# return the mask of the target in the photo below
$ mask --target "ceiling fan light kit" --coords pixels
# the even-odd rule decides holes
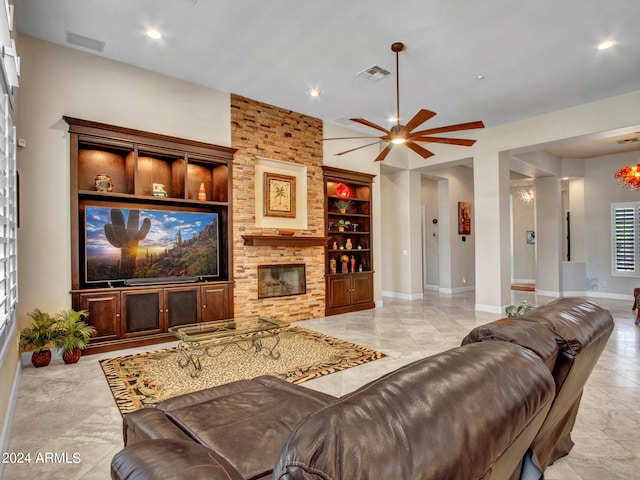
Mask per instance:
[[[362,118],[352,118],[351,121],[385,133],[378,139],[387,143],[386,147],[376,156],[375,161],[381,161],[385,159],[394,145],[404,145],[425,159],[435,155],[418,143],[437,143],[464,146],[472,146],[477,140],[433,136],[439,134],[474,129],[484,128],[483,121],[476,121],[418,131],[413,131],[437,114],[427,109],[422,109],[404,125],[400,123],[400,99],[399,76],[399,53],[405,50],[404,43],[396,42],[390,46],[396,57],[396,124],[389,129]],[[343,155],[379,143],[377,141],[372,143],[347,150],[335,155]],[[332,140],[366,138],[371,137],[344,137],[340,138],[328,138],[324,140]]]

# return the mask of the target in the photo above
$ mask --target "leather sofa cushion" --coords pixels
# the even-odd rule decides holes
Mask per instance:
[[[156,416],[163,416],[165,421],[155,418],[149,423],[149,414],[142,409],[125,416],[125,438],[133,441],[133,434],[128,432],[136,432],[135,441],[142,441],[144,436],[148,438],[177,438],[172,432],[177,429],[193,441],[211,449],[224,458],[246,478],[260,477],[271,471],[283,443],[294,427],[301,419],[335,399],[335,397],[284,381],[275,377],[264,376],[249,380],[244,380],[172,398],[159,403],[154,410]]]
[[[111,463],[111,477],[120,480],[184,480],[207,480],[211,479],[244,480],[242,476],[224,459],[216,453],[207,448],[190,441],[170,439],[163,440],[148,440],[139,442],[116,454]],[[167,458],[171,459],[170,469],[167,463]]]
[[[512,343],[500,342],[479,342],[454,349],[409,364],[374,381],[319,410],[302,420],[285,443],[274,469],[273,480],[347,479],[351,480],[390,479],[509,479],[518,466],[546,415],[554,395],[554,383],[549,370],[535,354]]]

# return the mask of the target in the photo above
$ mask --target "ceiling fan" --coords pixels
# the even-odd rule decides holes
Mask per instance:
[[[381,140],[389,144],[380,152],[374,161],[383,161],[395,145],[404,145],[425,159],[435,154],[430,151],[417,143],[439,143],[466,146],[472,146],[477,140],[433,136],[438,134],[473,129],[484,128],[483,121],[476,121],[417,131],[415,129],[436,115],[433,111],[422,109],[410,120],[404,125],[400,124],[399,91],[399,67],[398,54],[406,48],[402,42],[396,42],[391,45],[391,49],[396,55],[396,114],[397,123],[390,130],[362,118],[351,118],[350,120],[385,133],[375,142],[335,154],[341,155],[376,144]],[[344,137],[340,138],[328,138],[324,140],[338,140],[364,138],[371,137]]]

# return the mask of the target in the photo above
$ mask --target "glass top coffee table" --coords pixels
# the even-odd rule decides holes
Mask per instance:
[[[222,320],[175,326],[169,328],[169,332],[180,340],[178,347],[181,357],[178,362],[181,368],[190,368],[190,375],[195,378],[201,374],[202,368],[201,358],[205,356],[216,357],[222,354],[229,346],[234,345],[245,351],[254,350],[274,359],[281,357],[277,347],[280,341],[278,329],[289,325],[288,323],[269,318],[257,316],[244,318]]]

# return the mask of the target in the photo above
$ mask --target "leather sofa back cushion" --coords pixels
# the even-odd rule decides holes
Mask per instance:
[[[604,335],[608,339],[614,326],[613,318],[609,312],[590,301],[580,298],[561,298],[539,307],[527,313],[522,318],[539,322],[543,324],[557,335],[557,340],[561,349],[567,349],[575,356],[592,343],[597,341]]]
[[[453,479],[508,478],[526,451],[550,407],[555,391],[552,377],[548,369],[536,355],[514,344],[502,342],[481,342],[463,346],[418,361],[394,371],[308,416],[293,431],[283,448],[274,470],[274,479],[347,479],[351,480],[379,478],[398,479]],[[512,455],[505,470],[493,477],[489,474],[500,463],[502,455]],[[509,448],[520,440],[521,446],[514,450]]]
[[[538,355],[552,373],[556,363],[559,350],[554,333],[541,323],[532,321],[525,321],[520,318],[505,318],[477,327],[470,332],[462,341],[463,345],[470,343],[492,340],[511,342],[529,349]]]

